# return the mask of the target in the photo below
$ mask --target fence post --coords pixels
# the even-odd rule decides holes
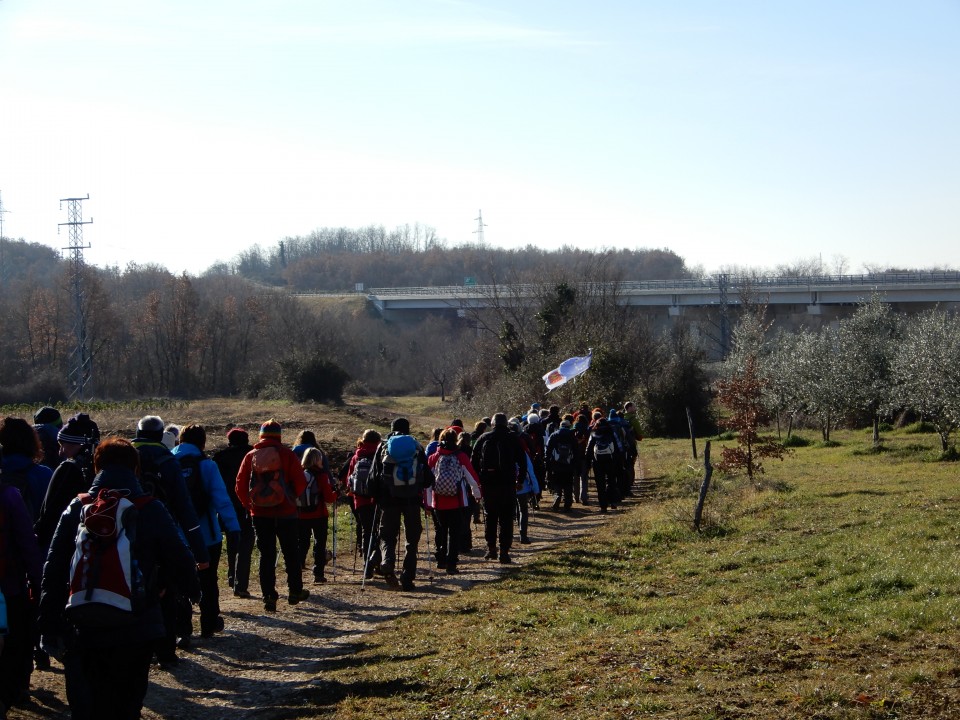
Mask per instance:
[[[695,530],[699,533],[701,524],[703,507],[708,490],[712,474],[713,467],[710,461],[710,449],[711,443],[708,439],[705,444],[704,455],[704,463],[705,473],[703,481],[700,488],[699,496],[695,512],[694,525]]]

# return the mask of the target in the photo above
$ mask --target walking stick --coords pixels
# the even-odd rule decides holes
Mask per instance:
[[[432,555],[430,547],[429,517],[429,513],[425,507],[424,512],[424,517],[427,553],[428,557],[428,572],[429,582],[433,584],[433,570]]]
[[[350,532],[353,539],[354,552],[353,555],[353,574],[355,575],[357,568],[357,560],[359,553],[360,544],[357,539],[356,532],[356,519],[354,515],[354,511],[351,501],[350,516]]]
[[[365,588],[365,584],[367,577],[367,569],[369,565],[374,537],[379,506],[375,506],[375,508],[372,520],[367,550],[365,557],[365,562],[363,568],[363,576],[361,584],[361,592],[363,592]]]
[[[338,499],[335,499],[333,506],[333,544],[332,553],[333,575],[333,581],[336,582],[337,562],[337,525],[338,505]]]

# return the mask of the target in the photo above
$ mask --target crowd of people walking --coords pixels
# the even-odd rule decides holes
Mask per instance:
[[[387,434],[365,429],[344,462],[335,469],[311,430],[301,431],[291,447],[284,443],[282,426],[272,418],[259,427],[255,444],[243,427],[228,430],[224,448],[208,454],[206,429],[197,424],[167,425],[155,414],[140,418],[133,438],[101,437],[97,424],[84,412],[63,421],[56,408],[42,407],[32,421],[9,416],[0,421],[0,713],[28,697],[32,671],[49,669],[51,656],[63,664],[68,703],[74,718],[139,718],[151,663],[174,672],[180,650],[225,630],[220,610],[220,559],[226,538],[226,582],[236,598],[261,602],[265,613],[279,612],[278,553],[282,556],[286,603],[293,606],[310,598],[304,573],[317,585],[327,582],[327,566],[336,550],[338,505],[347,504],[361,583],[382,582],[389,588],[415,592],[420,544],[426,526],[429,561],[446,574],[457,575],[474,546],[474,527],[483,525],[484,560],[511,565],[513,542],[531,543],[530,510],[543,507],[545,492],[553,493],[552,511],[569,513],[575,503],[606,513],[632,492],[640,430],[632,404],[606,411],[585,405],[568,414],[535,403],[520,415],[496,413],[467,429],[459,418],[433,430],[426,446],[417,441],[406,418],[396,417]],[[258,599],[250,588],[254,546],[258,552]]]

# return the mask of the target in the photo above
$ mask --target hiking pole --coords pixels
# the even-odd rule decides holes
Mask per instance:
[[[434,579],[433,576],[433,566],[430,545],[429,517],[430,513],[425,507],[424,509],[424,517],[427,555],[428,563],[428,573],[429,581],[432,585]]]
[[[336,582],[337,560],[337,515],[339,514],[338,509],[338,499],[333,502],[333,543],[332,554],[333,576],[333,581]]]
[[[360,544],[357,539],[356,532],[356,521],[351,502],[350,515],[350,533],[353,539],[354,552],[353,555],[353,574],[355,575],[357,568],[357,560],[359,553]]]
[[[367,571],[370,561],[374,536],[374,532],[376,527],[377,513],[379,509],[379,506],[375,506],[371,526],[370,533],[363,571],[363,575],[361,585],[361,592],[363,592],[365,588],[365,584],[367,577]]]

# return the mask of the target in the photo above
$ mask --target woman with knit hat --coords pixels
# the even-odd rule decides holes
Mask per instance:
[[[276,561],[278,540],[285,564],[288,592],[288,603],[294,605],[309,597],[309,591],[303,588],[301,566],[298,560],[298,511],[294,500],[306,490],[306,479],[301,464],[293,451],[282,444],[282,428],[276,420],[272,419],[261,425],[258,444],[244,458],[236,479],[236,488],[238,499],[251,515],[255,531],[257,547],[260,553],[259,576],[264,608],[268,612],[276,612],[279,595],[276,588]]]

